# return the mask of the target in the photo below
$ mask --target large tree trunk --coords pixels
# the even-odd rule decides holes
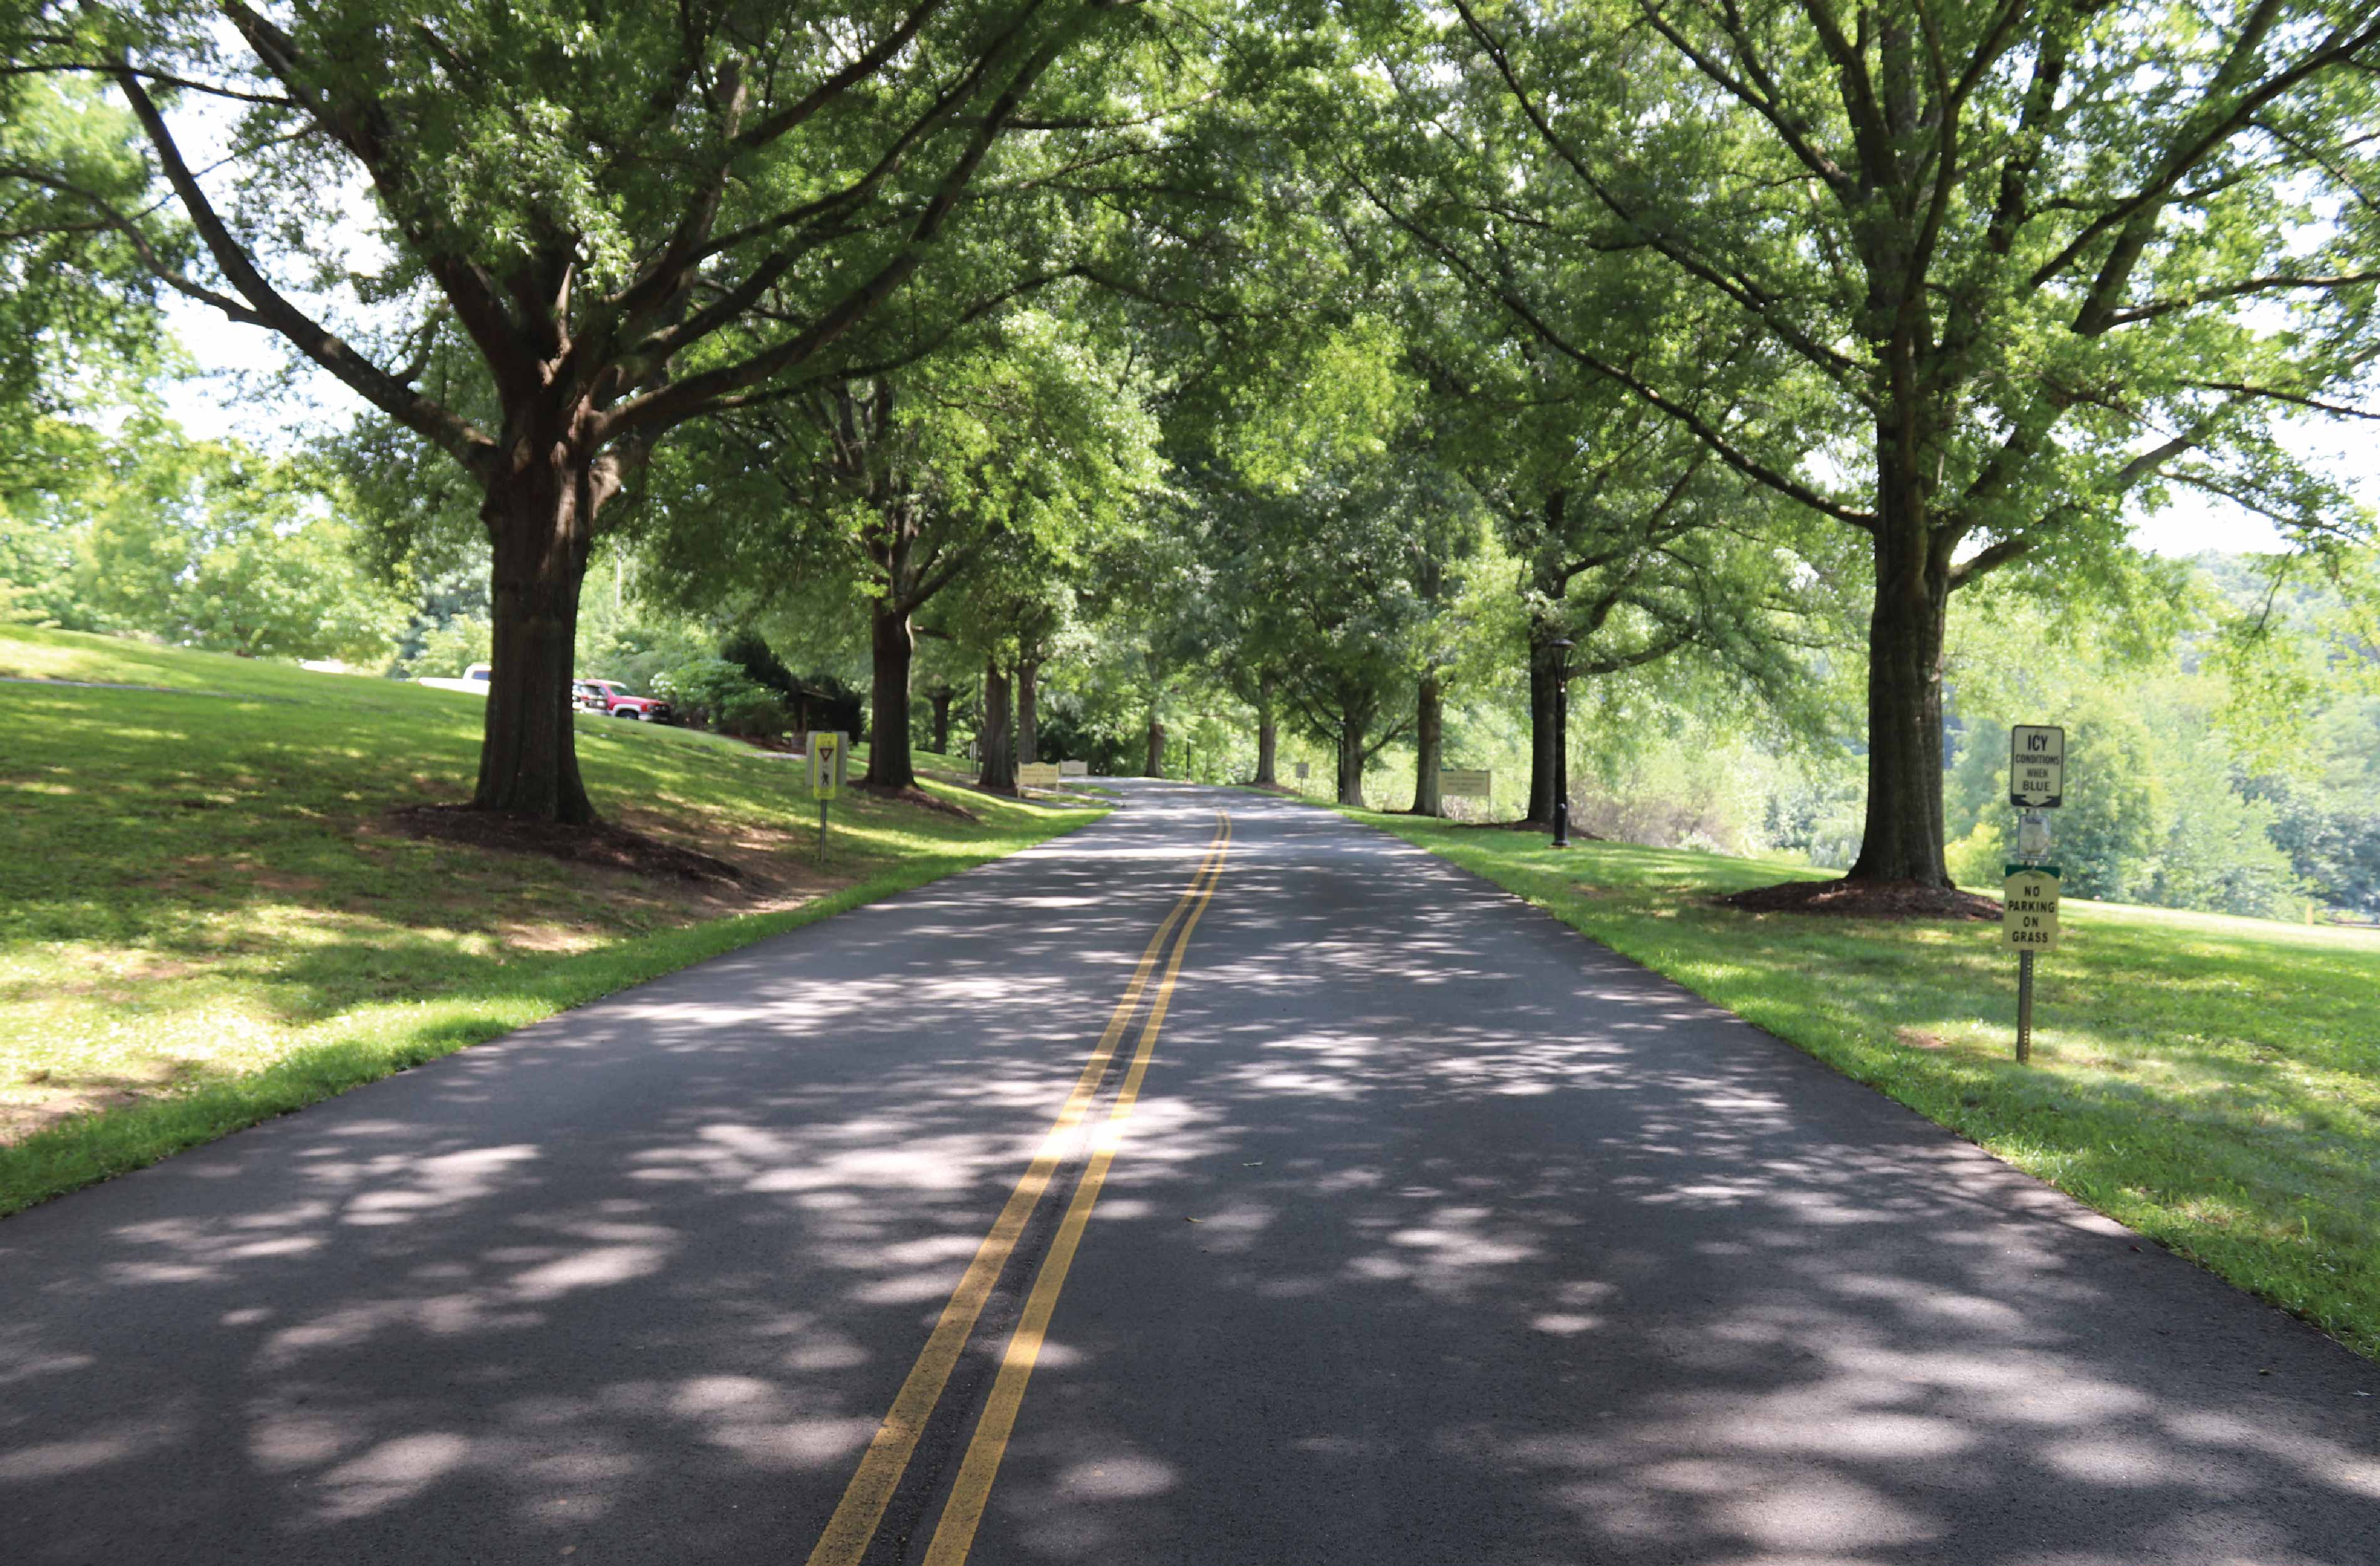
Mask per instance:
[[[869,760],[862,785],[874,789],[889,791],[917,786],[909,734],[910,674],[915,645],[908,610],[894,607],[894,600],[880,597],[871,607],[872,687],[870,694]]]
[[[1413,814],[1432,817],[1443,815],[1439,776],[1442,756],[1442,691],[1439,674],[1434,669],[1419,680],[1416,710],[1416,784]]]
[[[1923,528],[1910,516],[1924,504],[1914,483],[1896,483],[1893,464],[1885,463],[1885,497],[1875,545],[1876,587],[1870,630],[1868,710],[1868,792],[1862,849],[1848,877],[1858,881],[1912,881],[1940,889],[1950,886],[1944,854],[1942,661],[1949,587],[1948,561],[1935,559]]]
[[[1556,628],[1541,621],[1532,621],[1528,654],[1530,753],[1530,781],[1526,820],[1550,827],[1553,819],[1560,767],[1557,734],[1557,709],[1561,649],[1549,645],[1559,634]]]
[[[987,661],[984,681],[984,716],[980,737],[980,762],[978,786],[989,791],[1014,795],[1016,791],[1016,734],[1012,713],[1011,682],[995,659]]]
[[[956,693],[945,681],[938,685],[929,694],[932,724],[930,750],[939,755],[948,756],[949,750],[951,708]]]
[[[1278,787],[1277,771],[1278,726],[1273,698],[1274,682],[1269,674],[1259,679],[1257,708],[1258,727],[1257,741],[1258,747],[1255,785],[1266,787]]]
[[[1146,763],[1143,776],[1153,778],[1162,778],[1165,744],[1165,729],[1153,709],[1148,722]]]
[[[492,538],[492,663],[473,807],[567,824],[585,824],[597,819],[576,761],[572,693],[578,594],[591,542],[596,504],[591,464],[562,459],[507,475],[485,498],[481,516]]]
[[[1038,762],[1038,659],[1019,659],[1016,684],[1016,759],[1021,765]]]
[[[1364,724],[1359,717],[1351,712],[1342,716],[1337,750],[1337,796],[1339,804],[1359,807],[1366,806],[1362,784],[1365,761],[1363,741]]]

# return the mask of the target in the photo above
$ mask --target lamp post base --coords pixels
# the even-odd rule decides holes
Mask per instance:
[[[1558,800],[1554,807],[1554,832],[1550,846],[1557,849],[1566,849],[1570,846],[1569,834],[1569,813],[1566,800]]]

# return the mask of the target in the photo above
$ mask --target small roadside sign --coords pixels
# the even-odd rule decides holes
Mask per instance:
[[[807,736],[811,797],[822,802],[838,797],[846,781],[847,759],[847,734],[838,731],[813,731]]]
[[[1305,782],[1309,778],[1310,769],[1308,763],[1301,761],[1294,764],[1294,774],[1300,782]]]
[[[2034,809],[2058,807],[2062,803],[2064,732],[2061,726],[2016,725],[2010,731],[2010,801],[2015,807]]]
[[[2058,941],[2059,867],[2009,864],[2005,868],[2003,926],[2005,943],[2027,953],[2055,949]]]
[[[1080,760],[1062,760],[1056,764],[1061,777],[1087,777],[1089,771],[1087,762]]]
[[[1028,788],[1053,789],[1059,786],[1061,768],[1059,763],[1020,763],[1017,768],[1017,783],[1020,790]]]
[[[1492,769],[1460,769],[1441,768],[1439,774],[1439,789],[1442,796],[1486,798],[1491,795]]]

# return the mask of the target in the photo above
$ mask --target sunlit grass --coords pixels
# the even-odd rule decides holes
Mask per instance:
[[[2033,1065],[2014,1064],[2015,963],[1995,927],[1743,914],[1714,905],[1714,895],[1815,873],[1805,867],[1589,842],[1557,854],[1541,836],[1366,814],[1360,817],[1491,879],[1599,940],[2325,1329],[2365,1354],[2380,1356],[2380,936],[2364,932],[2083,902],[2065,904],[2061,947],[2039,961]]]
[[[0,683],[0,808],[9,825],[0,861],[0,1214],[813,918],[1010,852],[1098,817],[1099,811],[1037,807],[954,791],[978,821],[852,794],[836,803],[824,866],[813,867],[817,817],[800,765],[716,736],[588,716],[579,722],[581,762],[600,808],[625,823],[757,869],[773,884],[767,896],[732,900],[598,869],[407,838],[385,819],[391,807],[464,798],[475,765],[483,708],[477,696],[87,637],[0,626],[0,674],[168,687],[163,692]]]

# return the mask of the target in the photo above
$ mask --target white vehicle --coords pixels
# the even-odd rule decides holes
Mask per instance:
[[[416,683],[434,688],[473,692],[485,697],[490,687],[492,668],[487,663],[475,663],[468,666],[462,678],[425,676],[417,678]]]

